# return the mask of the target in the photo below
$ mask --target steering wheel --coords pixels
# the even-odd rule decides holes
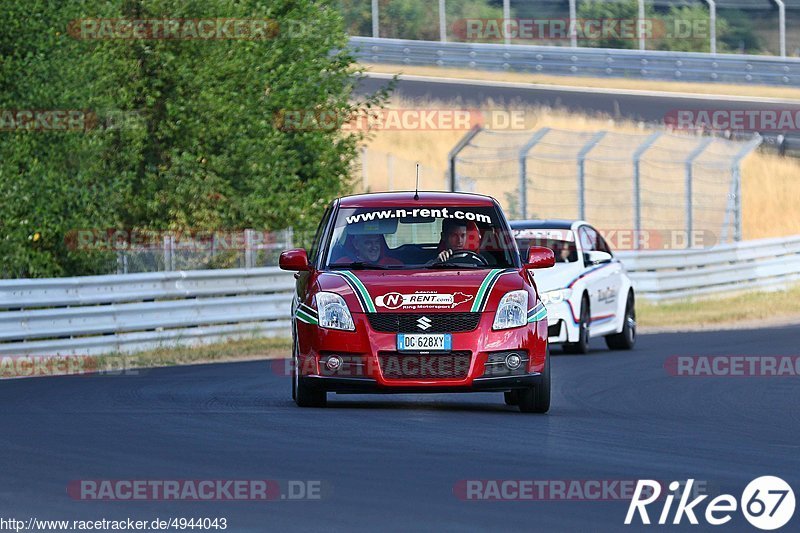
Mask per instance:
[[[482,265],[483,266],[488,265],[488,261],[484,257],[477,253],[469,250],[460,250],[455,252],[445,261],[447,262],[451,261],[456,258],[466,258],[475,260],[476,264]]]

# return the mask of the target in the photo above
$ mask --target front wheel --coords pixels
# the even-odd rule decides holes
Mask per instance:
[[[521,412],[528,413],[538,413],[542,414],[548,412],[550,407],[551,391],[550,366],[549,347],[546,353],[546,359],[544,368],[540,377],[540,382],[538,385],[517,391],[518,405]]]
[[[320,389],[309,386],[303,378],[298,378],[296,382],[296,392],[295,401],[298,407],[325,407],[327,402],[327,393],[324,389]]]
[[[581,302],[580,318],[578,326],[578,338],[576,342],[572,343],[567,343],[563,345],[563,349],[566,353],[579,354],[586,354],[589,350],[590,324],[591,319],[589,298],[584,295]]]
[[[605,340],[607,345],[610,349],[627,350],[633,349],[636,339],[636,324],[635,303],[633,293],[630,292],[627,299],[622,332],[605,336]]]

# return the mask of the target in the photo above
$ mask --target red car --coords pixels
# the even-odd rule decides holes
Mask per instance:
[[[518,405],[522,412],[547,413],[550,403],[550,375],[547,312],[538,295],[532,269],[554,266],[554,254],[549,248],[531,247],[526,264],[522,264],[508,223],[497,201],[490,197],[465,193],[406,192],[357,195],[336,199],[326,209],[310,250],[294,249],[281,253],[280,268],[297,272],[296,294],[292,306],[293,360],[293,397],[298,406],[325,406],[328,392],[347,393],[504,392],[507,405]]]

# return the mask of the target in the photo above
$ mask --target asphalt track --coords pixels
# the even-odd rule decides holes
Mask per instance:
[[[554,385],[552,411],[547,415],[528,415],[504,405],[500,394],[409,396],[331,396],[328,409],[299,409],[290,400],[290,380],[277,374],[266,361],[155,369],[128,376],[56,377],[0,381],[1,451],[0,517],[70,519],[200,517],[227,517],[230,531],[346,530],[433,531],[496,530],[575,531],[639,530],[623,525],[627,501],[463,501],[453,494],[457,481],[471,479],[604,480],[650,478],[669,481],[693,478],[707,481],[710,492],[729,492],[738,498],[748,481],[765,474],[781,476],[798,491],[800,484],[800,377],[745,378],[671,377],[663,366],[670,355],[797,355],[800,326],[717,332],[642,335],[634,352],[608,352],[596,340],[589,356],[554,355],[552,366]],[[69,481],[81,479],[259,479],[323,481],[322,500],[253,502],[77,501],[66,495]],[[722,530],[753,530],[739,513]],[[798,529],[799,510],[785,530]],[[696,531],[715,529],[703,525],[685,529]]]
[[[708,97],[685,95],[657,96],[657,93],[623,94],[613,91],[603,92],[575,87],[569,89],[537,87],[511,87],[453,81],[420,81],[400,78],[393,94],[411,99],[454,101],[466,106],[480,106],[490,99],[498,104],[520,104],[564,108],[574,112],[606,114],[632,120],[663,124],[666,116],[679,110],[726,110],[730,111],[751,110],[781,110],[800,111],[800,103],[760,101],[753,101],[741,98],[726,100],[723,96]],[[365,78],[358,84],[357,94],[373,93],[388,83],[385,79]],[[766,137],[773,137],[774,133],[763,132]]]

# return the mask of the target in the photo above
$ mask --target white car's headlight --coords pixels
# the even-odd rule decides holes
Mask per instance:
[[[506,293],[501,300],[497,310],[493,325],[493,329],[498,330],[523,326],[527,324],[528,294],[526,290],[519,290]]]
[[[352,331],[356,329],[350,312],[343,298],[338,294],[330,292],[320,292],[316,294],[316,301],[319,319],[318,318],[319,326],[325,328]]]
[[[572,294],[572,288],[564,288],[560,289],[546,292],[540,295],[541,300],[544,305],[555,304],[565,301],[569,300]]]

